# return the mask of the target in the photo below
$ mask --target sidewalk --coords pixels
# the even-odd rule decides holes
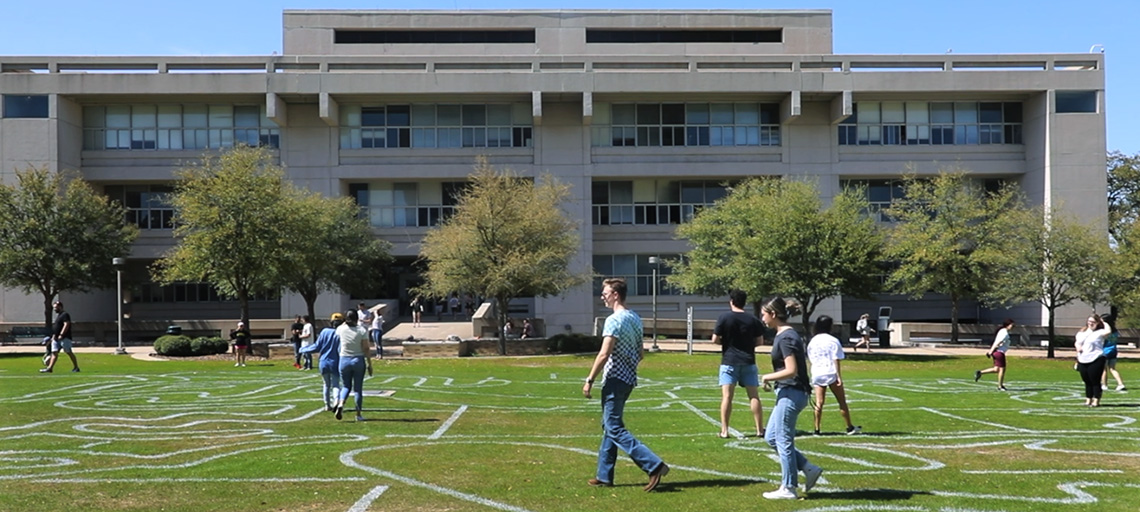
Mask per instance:
[[[124,348],[133,359],[149,361],[165,361],[168,359],[152,357],[153,347],[149,346],[130,346]],[[4,345],[0,347],[0,354],[25,353],[36,353],[40,354],[44,353],[44,347],[41,345]],[[118,347],[74,347],[73,350],[75,354],[114,354]]]
[[[913,346],[903,346],[893,345],[889,348],[872,347],[870,354],[912,355],[935,355],[960,357],[975,356],[984,357],[988,347],[970,346],[960,346],[932,343],[920,343]],[[1021,347],[1011,347],[1010,354],[1017,357],[1047,358],[1047,349],[1040,347],[1025,348]],[[683,340],[663,340],[657,342],[658,347],[664,352],[687,352],[687,342]],[[707,341],[693,342],[693,353],[720,353],[720,346]],[[1119,359],[1140,359],[1140,350],[1129,348],[1119,348]],[[1075,354],[1072,348],[1055,348],[1055,359],[1075,359]],[[869,353],[865,350],[854,352],[849,345],[844,347],[845,355],[850,359]],[[770,344],[758,348],[758,353],[766,353],[770,351]],[[648,341],[643,345],[648,352],[654,343]]]

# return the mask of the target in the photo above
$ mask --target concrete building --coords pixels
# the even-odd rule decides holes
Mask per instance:
[[[686,242],[673,239],[678,222],[725,194],[723,183],[753,176],[803,177],[817,181],[825,197],[852,183],[867,185],[876,205],[890,204],[898,176],[908,169],[926,175],[950,165],[970,170],[978,179],[1016,181],[1035,204],[1060,205],[1090,222],[1105,223],[1105,62],[1102,54],[898,55],[889,47],[880,55],[837,55],[833,51],[830,10],[654,11],[290,11],[284,13],[284,55],[219,57],[0,57],[0,177],[10,182],[13,170],[31,165],[74,170],[131,209],[131,220],[144,229],[128,260],[126,301],[133,319],[233,318],[237,306],[218,301],[208,286],[191,283],[163,287],[150,282],[145,268],[172,245],[167,195],[174,169],[206,152],[242,142],[271,146],[294,182],[326,194],[355,196],[399,258],[382,299],[407,301],[406,289],[419,281],[413,264],[422,235],[449,213],[477,154],[527,175],[550,174],[574,187],[569,211],[582,225],[578,267],[630,278],[633,307],[650,316],[652,256],[669,257],[686,252]],[[592,317],[605,313],[589,285],[556,298],[520,300],[518,314],[542,317],[551,332],[590,330]],[[886,295],[874,302],[832,299],[821,310],[850,322],[879,305],[893,305],[895,319],[944,320],[950,315],[946,300],[935,295],[916,302]],[[681,295],[661,285],[658,315],[678,318],[692,305],[699,318],[713,318],[726,300]],[[114,290],[66,298],[76,319],[114,320]],[[0,296],[2,322],[41,319],[39,299],[6,289]],[[297,297],[283,296],[255,301],[255,317],[288,317],[304,305]],[[962,319],[985,321],[1010,315],[964,303]],[[318,312],[346,308],[355,298],[330,294],[318,301]],[[1014,314],[1023,323],[1041,323],[1041,309],[1022,305]],[[1079,324],[1079,311],[1059,324]]]

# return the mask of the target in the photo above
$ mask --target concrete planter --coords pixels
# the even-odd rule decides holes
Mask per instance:
[[[470,354],[469,341],[406,341],[402,343],[404,357],[415,358],[446,357],[462,357]]]

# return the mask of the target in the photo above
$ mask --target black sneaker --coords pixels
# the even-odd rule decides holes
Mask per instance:
[[[846,435],[855,435],[861,433],[862,427],[860,426],[851,426],[846,429]]]
[[[78,368],[74,368],[70,371],[74,373],[79,373],[80,371],[80,369]]]
[[[40,373],[52,373],[52,369],[48,368],[44,368],[39,370]]]
[[[982,375],[982,373],[979,369],[978,371],[975,371],[974,378],[975,382],[978,382],[980,379]]]

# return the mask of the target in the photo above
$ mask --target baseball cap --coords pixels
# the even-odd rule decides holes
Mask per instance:
[[[343,321],[345,316],[341,313],[337,312],[338,313],[333,313],[330,317],[330,321]]]

